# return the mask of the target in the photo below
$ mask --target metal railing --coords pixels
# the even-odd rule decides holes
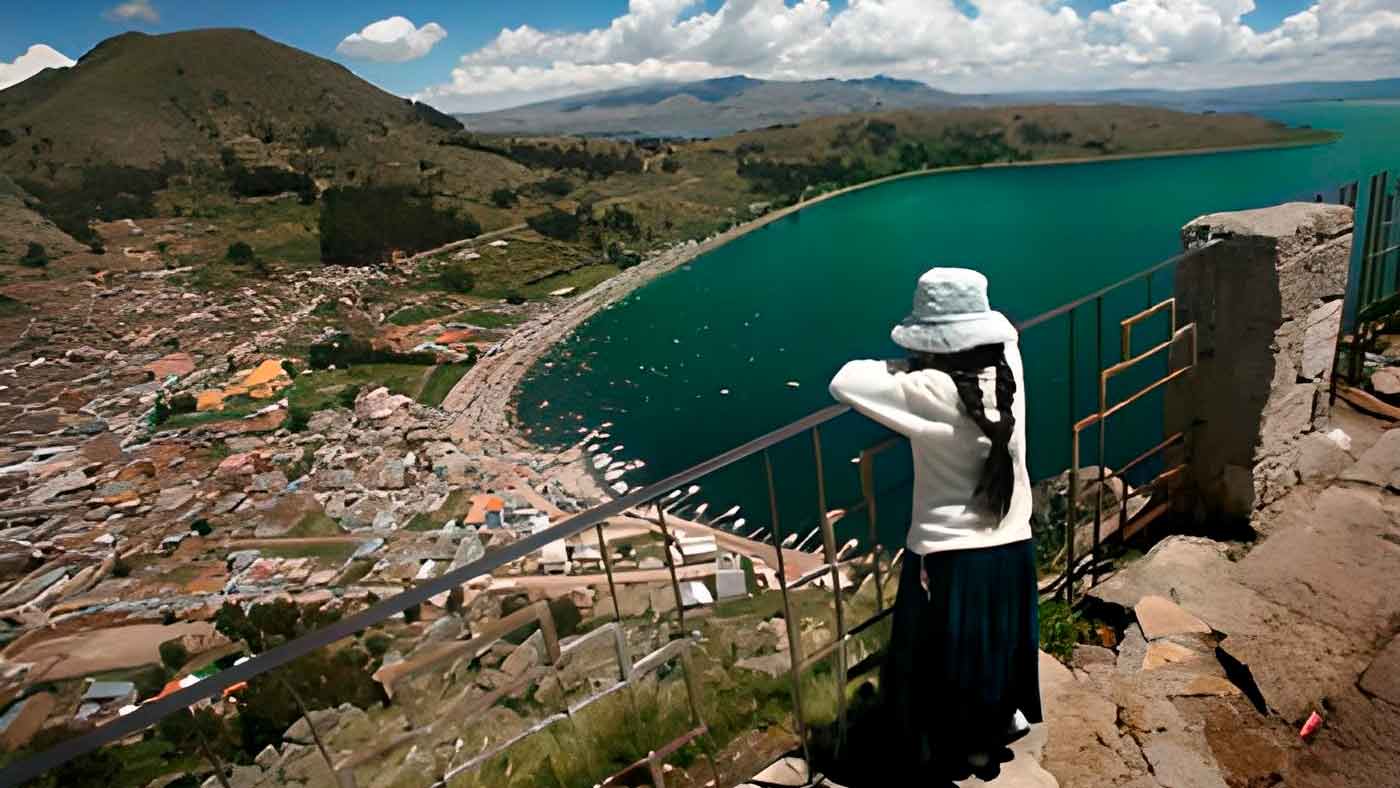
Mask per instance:
[[[545,648],[538,665],[485,695],[434,709],[434,721],[379,742],[335,763],[299,697],[297,702],[329,769],[340,785],[353,785],[355,767],[408,743],[431,738],[440,722],[472,716],[548,674],[584,645],[610,640],[615,646],[618,679],[537,722],[458,761],[434,779],[444,785],[548,727],[568,720],[592,704],[678,660],[691,718],[691,727],[635,764],[660,779],[663,761],[688,743],[700,742],[710,758],[701,683],[693,670],[691,652],[695,645],[687,629],[687,604],[682,592],[674,528],[705,528],[703,523],[684,523],[670,505],[678,493],[709,474],[747,460],[761,460],[769,504],[767,537],[761,540],[715,533],[721,544],[761,559],[773,572],[781,597],[788,644],[787,670],[797,735],[805,750],[808,742],[802,676],[824,661],[834,661],[839,749],[847,723],[847,683],[871,667],[869,659],[852,666],[849,649],[892,612],[887,586],[904,551],[887,559],[879,538],[875,459],[903,443],[887,436],[861,450],[858,459],[860,497],[842,509],[829,507],[821,429],[850,411],[835,404],[657,482],[573,516],[559,524],[488,552],[484,557],[441,576],[424,581],[323,628],[277,646],[0,771],[0,785],[14,785],[36,777],[71,760],[144,731],[169,716],[224,696],[226,691],[343,640],[537,552],[549,544],[594,532],[612,601],[612,622],[561,648],[550,606],[538,602],[503,618],[466,641],[452,641],[375,673],[391,699],[400,683],[445,662],[477,654],[512,631],[535,622],[543,634]],[[1159,442],[1116,471],[1106,469],[1106,419],[1190,370],[1171,370],[1118,404],[1108,402],[1108,382],[1168,350],[1193,327],[1176,325],[1174,299],[1153,301],[1154,280],[1183,260],[1217,243],[1212,242],[1018,325],[1023,332],[1043,327],[1060,318],[1067,322],[1068,430],[1072,437],[1070,512],[1065,523],[1065,571],[1058,585],[1072,601],[1078,579],[1088,571],[1091,583],[1097,580],[1101,547],[1108,538],[1123,538],[1160,514],[1161,506],[1150,507],[1129,519],[1125,499],[1117,529],[1104,533],[1103,488],[1110,479],[1120,479],[1180,439],[1180,434]],[[650,521],[660,534],[665,565],[674,596],[675,629],[669,632],[666,643],[634,662],[630,654],[606,524],[618,518]],[[774,475],[773,448],[809,434],[815,475],[812,491],[821,539],[819,557],[785,547],[798,533],[784,534]],[[1094,507],[1091,561],[1075,561],[1075,537],[1082,505],[1079,474],[1081,432],[1098,430],[1098,503]],[[801,623],[794,614],[793,596],[811,586],[830,586],[835,637],[805,652]],[[1105,298],[1117,298],[1138,283],[1145,283],[1147,306],[1121,319],[1121,361],[1104,367]],[[1088,417],[1075,382],[1087,370],[1080,365],[1079,312],[1093,306],[1097,405]],[[1142,353],[1132,354],[1131,329],[1156,315],[1171,313],[1169,337]],[[838,542],[837,526],[858,514],[865,518],[864,549],[853,553]],[[860,613],[843,594],[858,573],[874,584],[873,607],[863,600]],[[1177,468],[1156,475],[1145,488],[1160,494]],[[222,782],[224,766],[206,745],[201,748]],[[711,759],[716,784],[721,784],[718,768]]]
[[[1336,366],[1338,375],[1351,385],[1358,385],[1363,377],[1365,353],[1375,338],[1376,331],[1392,321],[1400,310],[1400,214],[1400,177],[1391,182],[1390,172],[1382,171],[1369,178],[1363,212],[1357,216],[1355,237],[1359,239],[1355,274],[1348,289],[1351,320],[1349,333],[1339,344],[1339,357],[1344,361]],[[1343,203],[1357,208],[1357,183],[1343,188]]]

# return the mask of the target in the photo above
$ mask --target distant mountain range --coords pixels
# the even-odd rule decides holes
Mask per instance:
[[[984,107],[1030,104],[1128,104],[1158,106],[1187,111],[1244,111],[1282,103],[1318,100],[1400,98],[1400,79],[1353,82],[1304,82],[1186,91],[1127,89],[1096,91],[1051,91],[981,94],[959,94],[935,89],[921,82],[880,76],[856,80],[774,81],[735,76],[688,83],[666,83],[591,93],[487,113],[457,115],[469,129],[485,133],[619,136],[713,137],[811,118],[849,113],[914,108]]]

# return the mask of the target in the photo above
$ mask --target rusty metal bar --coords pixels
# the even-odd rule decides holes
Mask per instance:
[[[813,427],[812,433],[817,489],[819,521],[822,532],[824,554],[829,564],[839,647],[836,654],[837,666],[834,676],[840,676],[837,690],[838,712],[838,737],[835,747],[835,753],[838,758],[846,735],[847,725],[846,671],[844,603],[842,598],[841,575],[837,560],[834,530],[828,516],[824,471],[824,466],[819,427]]]
[[[620,612],[620,604],[617,594],[610,551],[605,538],[603,525],[600,521],[595,527],[599,543],[599,548],[608,582],[609,592],[614,606],[615,621],[620,623],[622,619]]]
[[[881,567],[882,546],[879,540],[877,521],[877,508],[874,483],[874,454],[884,450],[871,447],[861,453],[860,469],[861,485],[867,515],[868,537],[870,544],[870,553],[873,559],[873,568],[876,593],[877,611],[884,609],[884,598]],[[880,445],[894,445],[890,440]]]
[[[1184,432],[1178,432],[1167,438],[1153,447],[1140,454],[1117,470],[1107,474],[1106,479],[1120,478],[1130,470],[1166,448],[1177,441],[1184,439]]]
[[[1072,606],[1074,602],[1074,569],[1075,561],[1074,550],[1075,531],[1078,515],[1080,454],[1078,436],[1079,431],[1076,421],[1076,311],[1070,310],[1068,317],[1068,381],[1069,419],[1072,445],[1065,541],[1066,547],[1065,590],[1066,604]]]
[[[793,618],[788,584],[786,576],[779,515],[770,451],[764,449],[763,456],[770,507],[770,526],[777,555],[777,571],[789,644],[789,677],[794,704],[794,715],[805,762],[811,763],[801,688],[801,676],[797,669],[802,659],[800,630]]]
[[[1120,361],[1126,361],[1132,356],[1131,349],[1131,336],[1133,326],[1150,318],[1164,311],[1170,310],[1172,330],[1176,328],[1176,299],[1172,297],[1120,321],[1121,341],[1121,352]],[[1102,314],[1102,298],[1096,300],[1100,322]],[[1102,361],[1099,368],[1102,369]]]
[[[685,635],[684,601],[679,586],[674,557],[671,551],[672,538],[667,527],[663,508],[658,500],[657,505],[658,522],[663,538],[663,551],[670,577],[677,609],[678,623],[681,635]],[[677,544],[679,552],[679,542]]]
[[[1098,482],[1094,515],[1093,540],[1091,547],[1090,578],[1091,586],[1097,584],[1098,578],[1097,568],[1100,560],[1103,500],[1103,494],[1105,483],[1106,451],[1106,422],[1102,416],[1106,407],[1106,386],[1099,386],[1098,412],[1101,416],[1096,428],[1098,441],[1097,453],[1098,471]],[[1096,345],[1097,370],[1103,371],[1103,297],[1095,299]],[[1120,326],[1124,359],[1131,355],[1131,327],[1140,318],[1135,315],[1123,321]],[[1155,306],[1138,315],[1144,315],[1154,313]]]
[[[1171,339],[1136,357],[1103,370],[1100,374],[1101,399],[1109,380],[1147,358],[1171,347],[1177,339],[1189,332],[1193,335],[1193,364],[1171,372],[1166,376],[1157,380],[1120,402],[1107,409],[1103,414],[1091,414],[1074,426],[1076,431],[1080,431],[1121,411],[1162,386],[1194,368],[1195,323],[1181,327]]]

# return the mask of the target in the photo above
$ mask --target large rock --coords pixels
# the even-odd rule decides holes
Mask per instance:
[[[1197,252],[1179,264],[1175,285],[1178,325],[1195,323],[1197,351],[1195,372],[1169,385],[1166,400],[1166,432],[1185,432],[1190,451],[1189,481],[1196,490],[1197,514],[1251,519],[1260,508],[1282,497],[1300,479],[1297,469],[1303,436],[1326,426],[1332,352],[1337,339],[1349,265],[1353,217],[1351,208],[1309,203],[1291,203],[1270,208],[1200,217],[1182,229],[1183,246]],[[1173,367],[1192,363],[1189,336],[1172,347]],[[1220,242],[1207,249],[1200,249],[1211,240]]]
[[[1364,452],[1355,465],[1343,472],[1341,478],[1345,481],[1358,482],[1386,488],[1400,487],[1400,429],[1393,429],[1388,431],[1369,449]]]

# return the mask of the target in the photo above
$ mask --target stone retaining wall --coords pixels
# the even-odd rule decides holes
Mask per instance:
[[[1352,244],[1353,210],[1343,206],[1293,202],[1265,209],[1202,216],[1182,228],[1183,245],[1189,251],[1218,238],[1224,242],[1187,260],[1178,267],[1175,284],[1179,325],[1195,321],[1198,333],[1198,369],[1169,388],[1166,399],[1166,434],[1185,430],[1191,453],[1190,483],[1199,516],[1253,519],[1254,512],[1276,500],[1297,482],[1300,445],[1307,434],[1326,429],[1329,411],[1329,387],[1345,292]],[[1174,365],[1189,363],[1189,344],[1183,342],[1173,349]]]

